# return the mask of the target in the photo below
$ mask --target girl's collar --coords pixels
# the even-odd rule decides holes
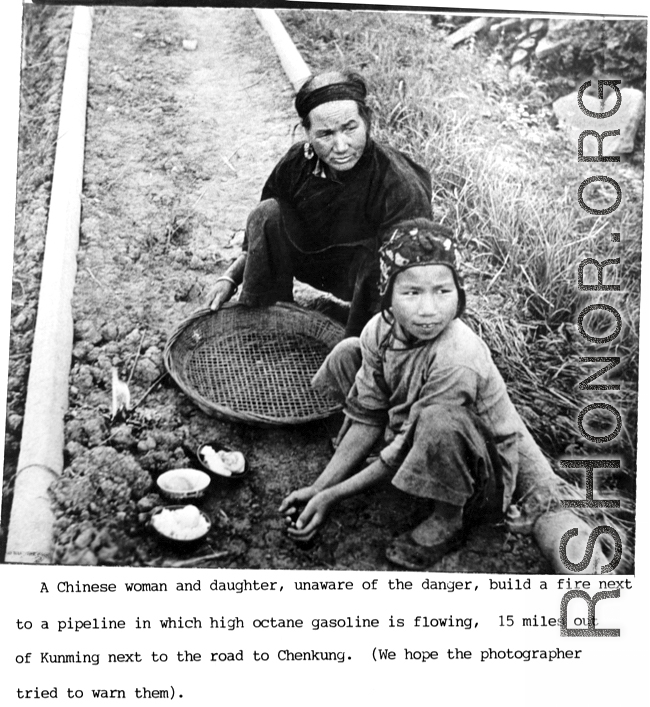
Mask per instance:
[[[407,350],[421,347],[431,343],[431,341],[419,339],[406,332],[402,328],[389,311],[382,310],[381,315],[385,322],[389,325],[389,329],[382,343],[384,350],[390,349],[393,350]],[[393,342],[400,344],[400,346],[393,346]]]

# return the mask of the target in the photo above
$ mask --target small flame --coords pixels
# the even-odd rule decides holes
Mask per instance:
[[[112,419],[116,418],[118,414],[127,412],[130,408],[131,400],[130,391],[127,383],[119,379],[118,371],[116,367],[112,367],[112,407],[111,409]]]

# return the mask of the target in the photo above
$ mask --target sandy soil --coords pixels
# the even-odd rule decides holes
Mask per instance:
[[[428,508],[388,487],[351,500],[335,511],[312,549],[297,548],[284,534],[284,523],[276,509],[286,492],[313,479],[327,462],[336,421],[281,429],[258,429],[210,419],[187,400],[167,377],[124,423],[110,426],[110,367],[117,366],[123,379],[130,377],[131,398],[137,401],[164,370],[161,353],[170,331],[202,304],[214,280],[238,254],[247,213],[258,198],[266,175],[293,140],[292,92],[268,41],[250,11],[194,9],[101,8],[94,14],[81,240],[74,305],[75,331],[70,408],[66,420],[66,469],[63,483],[56,488],[56,562],[78,564],[169,564],[188,559],[159,544],[147,529],[148,514],[162,500],[142,488],[142,478],[152,479],[165,470],[194,464],[193,453],[199,443],[214,439],[246,453],[253,472],[241,482],[213,481],[203,507],[214,523],[208,539],[189,559],[217,554],[205,566],[256,568],[390,569],[383,552],[387,539],[411,526]],[[547,570],[529,537],[510,535],[503,526],[483,526],[472,531],[466,546],[446,558],[436,570],[533,573]],[[110,485],[125,468],[139,492],[126,494],[124,484]],[[86,484],[85,493],[75,492],[75,484]]]

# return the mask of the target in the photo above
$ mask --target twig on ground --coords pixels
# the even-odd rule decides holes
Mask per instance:
[[[84,268],[88,273],[92,279],[102,290],[105,289],[104,285],[98,280],[89,267]]]
[[[233,172],[236,176],[238,174],[237,171],[227,157],[223,156],[221,156],[222,160]]]
[[[146,329],[142,334],[138,348],[136,352],[136,355],[126,382],[127,386],[129,385],[131,381],[137,364],[139,359],[142,347],[143,342],[146,334]]]
[[[166,370],[157,378],[145,392],[137,402],[133,405],[131,409],[132,411],[139,407],[139,406],[146,398],[162,381],[168,374]]]
[[[222,551],[218,552],[212,552],[211,554],[202,556],[197,558],[191,558],[186,560],[176,561],[168,560],[163,562],[161,566],[178,568],[183,567],[191,567],[210,560],[220,559],[229,555],[230,551]]]

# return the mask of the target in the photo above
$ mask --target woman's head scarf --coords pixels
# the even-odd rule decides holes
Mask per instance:
[[[367,112],[367,106],[365,102],[367,91],[365,83],[362,77],[352,72],[345,73],[329,72],[308,79],[298,92],[295,99],[295,108],[300,118],[304,121],[312,110],[322,104],[334,101],[347,100],[352,100],[358,103],[361,110]],[[329,74],[340,76],[341,80],[312,88],[312,85],[326,78]]]

